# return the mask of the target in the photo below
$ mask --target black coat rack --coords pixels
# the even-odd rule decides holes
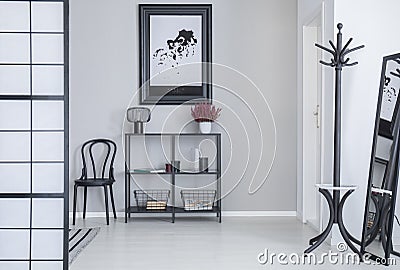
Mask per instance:
[[[350,239],[353,239],[346,229],[343,223],[342,211],[345,201],[354,190],[355,189],[348,189],[341,200],[340,198],[340,189],[341,185],[340,180],[341,135],[341,76],[342,68],[348,66],[353,66],[358,64],[358,62],[349,63],[350,59],[345,57],[350,53],[365,47],[363,45],[350,49],[348,48],[353,39],[354,38],[350,38],[343,48],[342,45],[342,35],[341,30],[343,26],[340,22],[337,26],[338,30],[337,37],[337,42],[336,47],[332,41],[328,41],[332,48],[332,50],[316,43],[315,46],[332,54],[331,63],[320,61],[321,64],[335,68],[335,106],[334,129],[334,153],[333,176],[333,188],[326,188],[320,187],[319,190],[328,202],[330,213],[330,217],[327,228],[319,235],[309,240],[310,247],[304,251],[306,253],[310,253],[320,245],[326,239],[334,224],[338,225],[342,237],[350,248],[361,257],[361,253],[355,248]],[[332,189],[333,196],[327,191]]]

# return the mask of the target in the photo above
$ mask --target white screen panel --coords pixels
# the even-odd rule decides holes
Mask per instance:
[[[0,32],[29,32],[29,17],[30,19],[29,12],[30,12],[29,7],[29,1],[23,2],[0,1]]]
[[[33,66],[32,82],[33,84],[32,88],[33,94],[38,95],[38,94],[47,95],[62,95],[64,92],[63,87],[64,89],[64,68],[61,66]]]
[[[32,262],[32,266],[31,270],[62,270],[63,268],[63,263],[61,262]]]
[[[33,34],[32,37],[32,63],[41,63],[62,64],[63,62],[63,35],[53,34]]]
[[[4,34],[0,34],[0,63],[29,63],[30,59],[30,38],[29,34],[6,34],[2,33]]]
[[[9,97],[0,99],[0,193],[2,197],[0,201],[0,270],[63,270],[64,236],[64,198],[53,198],[46,196],[48,198],[34,198],[34,193],[64,193],[64,113],[64,101],[49,100],[45,95],[64,95],[64,23],[64,1],[32,1],[18,0],[16,1],[0,1],[0,96],[9,95]],[[25,199],[13,193],[25,193]],[[35,161],[50,161],[47,163],[35,163]],[[32,101],[31,95],[38,95]],[[50,130],[60,130],[54,133]]]
[[[63,215],[64,199],[53,199],[47,198],[45,199],[33,199],[32,220],[32,228],[63,228]]]
[[[50,133],[33,133],[33,161],[63,161],[64,159],[63,155],[64,141],[64,134],[61,132],[56,133],[54,132]]]
[[[29,263],[27,262],[0,262],[0,269],[3,270],[29,270]]]
[[[64,168],[63,164],[33,164],[33,176],[32,185],[33,185],[32,189],[34,193],[62,193],[64,189],[63,184],[64,186]]]
[[[63,230],[32,230],[32,259],[62,259],[63,255]]]
[[[0,199],[0,218],[0,228],[30,228],[30,199]]]
[[[30,133],[26,133],[20,132],[22,133],[0,133],[0,161],[30,161]]]
[[[9,130],[30,130],[30,101],[16,101],[0,100],[0,130],[8,129]]]
[[[37,2],[32,2],[32,31],[37,32],[63,32],[63,3]]]
[[[30,164],[0,164],[0,189],[2,193],[30,193]]]
[[[0,67],[0,94],[22,94],[26,95],[30,93],[30,68],[28,65],[24,66],[19,66],[5,65]]]
[[[33,129],[36,130],[45,129],[62,130],[64,125],[64,114],[63,101],[33,101]]]
[[[23,259],[29,259],[30,235],[29,230],[0,230],[0,243],[2,243],[0,246],[0,259],[16,259],[14,260]]]

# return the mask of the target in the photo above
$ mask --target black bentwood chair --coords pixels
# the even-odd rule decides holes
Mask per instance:
[[[115,220],[117,218],[115,209],[112,185],[115,181],[113,173],[114,169],[113,165],[117,149],[116,144],[112,141],[108,139],[93,139],[84,143],[81,148],[82,163],[83,164],[81,177],[75,181],[74,187],[73,210],[73,225],[75,225],[77,192],[78,187],[84,187],[84,195],[83,218],[85,220],[86,213],[87,191],[87,187],[104,187],[105,204],[107,226],[109,224],[108,192],[107,189],[108,186],[110,190],[111,200]],[[102,150],[101,145],[104,147],[104,152],[100,153],[97,160],[95,160],[93,153],[93,147],[96,146],[97,150]],[[91,165],[93,174],[88,177],[88,166],[86,156],[88,154],[90,158],[89,168]],[[101,171],[96,171],[96,163],[100,165]],[[108,167],[108,176],[104,175]],[[98,178],[96,172],[101,173]]]

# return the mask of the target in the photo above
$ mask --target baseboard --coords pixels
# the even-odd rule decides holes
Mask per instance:
[[[222,211],[222,215],[228,217],[277,217],[296,217],[296,211]]]
[[[296,217],[296,211],[222,211],[222,216],[229,217]],[[87,218],[105,217],[105,212],[87,212],[86,215]],[[117,217],[124,217],[125,213],[123,212],[117,212]],[[204,216],[210,215],[214,216],[216,213],[198,213]],[[170,213],[161,213],[157,216],[170,216]],[[82,219],[82,212],[77,212],[77,217]],[[145,213],[143,214],[135,214],[135,216],[151,216]],[[72,218],[72,212],[70,212],[68,217]],[[110,217],[112,217],[114,213],[110,212]],[[185,214],[179,213],[180,217]],[[191,214],[186,214],[189,216],[194,216]]]

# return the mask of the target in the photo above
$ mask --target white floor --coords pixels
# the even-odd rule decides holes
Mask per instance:
[[[215,218],[203,217],[179,217],[173,225],[168,219],[156,218],[142,218],[132,220],[126,225],[121,217],[116,221],[112,220],[110,226],[105,226],[105,218],[89,218],[85,221],[78,219],[76,227],[102,227],[100,233],[93,241],[79,256],[71,266],[69,270],[84,270],[88,269],[105,270],[118,270],[133,269],[144,270],[149,269],[160,270],[164,269],[175,270],[205,270],[238,269],[242,270],[257,269],[379,269],[398,269],[400,262],[400,257],[395,260],[397,265],[389,267],[362,264],[358,265],[351,265],[331,264],[327,259],[324,265],[295,265],[286,260],[289,264],[284,266],[278,263],[276,257],[272,266],[270,262],[259,264],[257,256],[267,248],[270,254],[283,252],[287,254],[296,253],[301,256],[307,245],[308,239],[317,233],[294,218],[288,217],[284,218],[262,217],[223,218],[223,224],[216,223]],[[327,244],[323,244],[314,252],[318,256],[332,249]],[[333,246],[332,250],[336,252]]]

